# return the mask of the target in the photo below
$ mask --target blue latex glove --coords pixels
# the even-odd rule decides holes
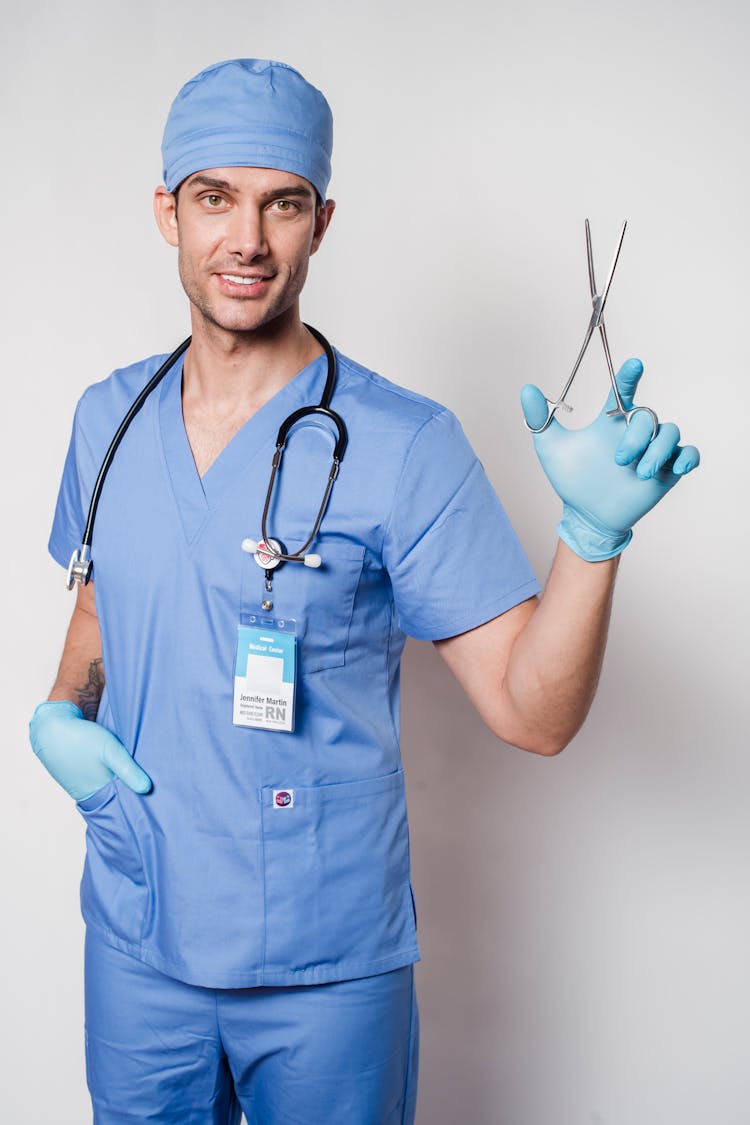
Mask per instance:
[[[607,417],[607,411],[615,407],[614,395],[611,391],[602,412],[589,426],[579,430],[568,430],[554,419],[545,431],[533,435],[536,452],[546,475],[563,502],[563,515],[557,533],[576,554],[589,561],[600,561],[621,553],[632,537],[631,527],[663,498],[680,478],[699,464],[699,451],[693,446],[680,447],[680,430],[672,423],[660,424],[653,441],[651,417],[644,412],[636,414],[628,426],[622,416]],[[544,396],[537,386],[525,385],[520,394],[526,422],[532,427],[540,427],[546,419],[548,407]],[[632,407],[635,390],[644,368],[639,359],[628,359],[615,376],[625,408]]]
[[[70,701],[43,702],[36,709],[30,723],[30,739],[33,750],[42,763],[59,784],[77,801],[85,800],[116,777],[138,794],[148,792],[152,786],[151,780],[135,761],[120,741],[101,725],[85,719],[80,709]]]

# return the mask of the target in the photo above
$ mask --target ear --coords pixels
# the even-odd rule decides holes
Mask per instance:
[[[314,254],[319,247],[331,221],[336,205],[334,200],[326,200],[324,204],[317,209],[315,223],[315,229],[310,253]]]
[[[154,212],[157,224],[162,235],[169,245],[175,247],[179,246],[179,239],[177,217],[177,201],[175,195],[169,192],[162,184],[155,189],[154,198]]]

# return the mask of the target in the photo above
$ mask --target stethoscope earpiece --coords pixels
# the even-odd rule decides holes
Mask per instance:
[[[273,539],[257,541],[247,538],[242,541],[241,547],[243,551],[254,555],[256,563],[264,570],[270,570],[274,569],[290,557],[285,556],[279,543]],[[305,554],[299,561],[309,568],[319,568],[323,562],[320,554]],[[294,561],[298,561],[295,555],[293,557]]]

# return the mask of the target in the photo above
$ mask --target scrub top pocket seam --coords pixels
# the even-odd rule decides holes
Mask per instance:
[[[306,627],[300,639],[300,654],[299,675],[304,676],[344,666],[349,643],[356,599],[364,567],[366,549],[363,545],[326,543],[322,542],[319,547],[323,562],[323,574],[312,568],[305,568],[305,609]],[[320,592],[318,602],[328,601],[329,605],[334,604],[331,599],[337,599],[337,604],[343,604],[344,610],[339,619],[327,628],[320,621],[313,618],[315,606],[310,595],[310,588],[322,578],[326,580],[329,587]],[[335,573],[325,574],[326,554],[335,562]],[[311,635],[314,639],[312,656],[308,656]],[[324,636],[330,642],[323,647],[320,642]],[[320,646],[316,657],[315,646]]]
[[[403,767],[386,775],[289,788],[293,801],[276,807],[271,786],[260,790],[261,815],[264,921],[263,971],[266,976],[283,972],[331,976],[362,975],[418,957],[410,876],[410,861],[403,772]]]

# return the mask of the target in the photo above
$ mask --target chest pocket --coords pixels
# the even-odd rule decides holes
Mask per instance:
[[[312,548],[320,553],[322,560],[321,568],[310,568],[293,564],[299,571],[299,610],[297,616],[299,655],[299,670],[302,675],[345,665],[356,594],[362,572],[365,549],[357,544],[324,542]]]
[[[357,590],[363,570],[365,547],[353,543],[322,538],[311,549],[321,555],[322,563],[319,568],[309,568],[298,562],[284,564],[273,574],[273,617],[295,619],[298,648],[298,673],[305,675],[345,665]],[[244,554],[242,608],[243,617],[257,612],[262,594],[262,575],[252,555]]]

